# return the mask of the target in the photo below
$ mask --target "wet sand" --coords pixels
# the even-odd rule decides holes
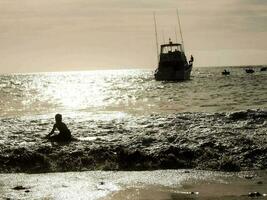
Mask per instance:
[[[104,171],[73,172],[38,174],[0,174],[0,199],[33,199],[66,200],[70,199],[91,200],[124,200],[128,199],[135,200],[166,200],[189,199],[199,199],[203,200],[214,199],[225,199],[229,200],[236,199],[242,200],[252,198],[247,195],[251,192],[258,192],[263,195],[256,199],[267,199],[264,195],[267,191],[267,171],[230,173],[192,170],[159,170],[157,171],[134,171],[130,172],[124,171]]]

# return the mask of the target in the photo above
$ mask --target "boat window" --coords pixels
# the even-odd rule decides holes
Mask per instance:
[[[165,53],[176,52],[181,51],[181,46],[179,45],[173,45],[171,46],[163,46],[161,49],[161,53]]]

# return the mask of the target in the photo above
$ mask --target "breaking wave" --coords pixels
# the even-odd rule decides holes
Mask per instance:
[[[237,112],[201,113],[153,114],[148,116],[131,116],[114,119],[67,120],[76,139],[68,143],[51,143],[43,138],[51,128],[53,121],[41,118],[37,119],[23,118],[0,118],[0,172],[49,172],[95,170],[137,170],[170,169],[188,168],[230,171],[266,169],[267,165],[267,110],[246,110]]]

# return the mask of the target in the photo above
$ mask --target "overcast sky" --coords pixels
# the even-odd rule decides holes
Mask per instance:
[[[186,55],[194,54],[195,60],[195,66],[209,66],[267,64],[267,0],[144,0],[9,0],[0,0],[0,73],[75,70],[106,69],[113,68],[155,68],[157,64],[156,57],[155,38],[153,20],[153,11],[157,12],[158,32],[160,43],[170,37],[175,41],[175,31],[177,27],[176,8],[179,8],[180,16],[185,44]]]

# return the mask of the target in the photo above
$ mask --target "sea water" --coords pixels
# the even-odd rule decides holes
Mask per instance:
[[[89,115],[99,113],[112,114],[116,113],[140,115],[157,113],[198,112],[207,112],[234,111],[255,108],[267,108],[267,85],[266,72],[260,72],[259,67],[254,74],[247,74],[243,68],[228,68],[231,72],[231,76],[224,76],[220,74],[224,68],[197,68],[193,69],[190,81],[180,82],[168,82],[154,81],[153,70],[111,70],[99,71],[65,72],[24,74],[0,75],[0,117],[32,116],[43,115],[50,117],[57,113],[66,113],[66,117],[71,116],[79,116],[85,114]]]
[[[75,72],[62,72],[0,75],[0,153],[1,171],[58,171],[100,169],[140,169],[176,168],[227,169],[253,169],[266,168],[266,143],[267,73],[255,67],[255,73],[248,75],[243,67],[225,67],[232,73],[228,76],[224,76],[220,73],[226,68],[214,67],[193,68],[190,80],[182,82],[170,82],[154,81],[153,70],[106,70]],[[50,132],[54,122],[55,113],[61,113],[64,121],[69,127],[73,135],[77,140],[68,144],[52,144],[43,138]]]

